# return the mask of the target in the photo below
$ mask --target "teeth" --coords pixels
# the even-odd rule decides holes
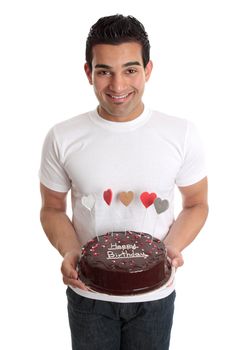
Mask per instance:
[[[111,95],[111,97],[115,99],[120,99],[125,98],[129,95],[127,93],[126,95],[116,96]]]

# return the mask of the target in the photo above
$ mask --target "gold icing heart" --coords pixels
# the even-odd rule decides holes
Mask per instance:
[[[127,191],[129,192],[120,192],[119,195],[119,199],[122,203],[123,204],[126,206],[128,206],[132,201],[134,197],[134,193],[131,191]]]

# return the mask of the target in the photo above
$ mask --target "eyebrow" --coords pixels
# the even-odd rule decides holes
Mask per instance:
[[[128,62],[122,65],[122,67],[127,67],[136,65],[141,66],[141,63],[137,61],[131,61],[129,62]],[[110,66],[105,64],[97,64],[96,63],[95,68],[113,69],[111,68],[114,68]]]

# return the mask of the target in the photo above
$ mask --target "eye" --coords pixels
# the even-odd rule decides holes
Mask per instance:
[[[102,76],[110,76],[111,74],[111,72],[110,71],[102,70],[103,71],[99,71],[98,70],[97,75]]]
[[[126,74],[134,74],[138,71],[134,68],[129,68],[126,70]]]

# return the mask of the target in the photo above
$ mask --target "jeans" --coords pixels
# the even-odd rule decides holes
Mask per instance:
[[[100,301],[83,297],[77,294],[69,287],[67,288],[68,308],[68,312],[72,343],[72,350],[162,350],[169,350],[170,336],[172,325],[174,309],[175,291],[166,298],[154,301],[133,303],[120,303]]]

